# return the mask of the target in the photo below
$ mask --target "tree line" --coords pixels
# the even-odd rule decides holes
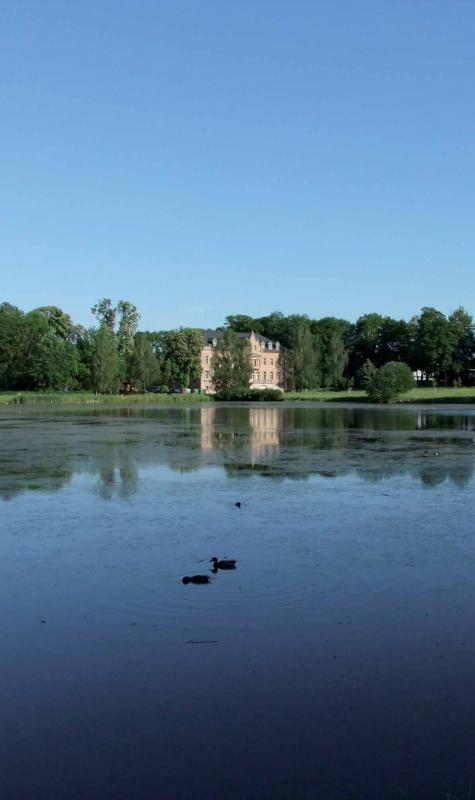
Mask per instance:
[[[87,389],[105,393],[118,391],[129,385],[144,390],[152,385],[193,388],[198,385],[201,369],[202,329],[183,327],[175,330],[139,331],[140,313],[131,301],[121,300],[114,304],[110,298],[102,298],[91,308],[97,324],[89,329],[77,325],[66,312],[55,306],[44,306],[25,312],[7,302],[0,304],[0,390],[62,390]],[[375,371],[389,362],[407,363],[412,371],[419,370],[422,380],[445,385],[470,383],[475,345],[475,330],[471,315],[460,307],[447,316],[437,309],[425,307],[407,322],[375,313],[365,314],[353,323],[333,317],[313,319],[305,315],[285,315],[280,312],[257,318],[239,314],[227,316],[221,328],[223,336],[216,352],[214,370],[216,381],[224,381],[236,369],[229,357],[229,350],[234,348],[242,380],[247,382],[252,372],[245,343],[233,334],[252,330],[280,343],[284,348],[286,389],[304,390],[321,388],[344,389],[353,386],[367,386]]]
[[[302,390],[318,388],[345,389],[354,385],[365,386],[367,382],[367,372],[391,362],[404,362],[414,371],[419,371],[423,381],[446,385],[469,383],[475,348],[475,330],[472,316],[460,306],[448,316],[434,308],[424,306],[419,314],[412,317],[409,321],[396,319],[376,313],[368,313],[358,318],[355,323],[333,317],[312,319],[305,315],[284,315],[278,311],[264,317],[254,318],[244,315],[227,316],[225,326],[237,332],[251,329],[284,345],[289,351],[288,389]]]

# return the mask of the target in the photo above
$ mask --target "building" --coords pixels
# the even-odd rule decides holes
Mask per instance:
[[[262,389],[266,388],[283,390],[285,386],[285,355],[286,349],[277,341],[271,340],[252,331],[236,334],[241,338],[249,340],[251,351],[251,361],[253,368],[253,373],[250,388],[255,389]],[[214,350],[224,331],[204,330],[204,344],[201,354],[201,367],[200,390],[204,393],[209,394],[214,393],[211,364]]]

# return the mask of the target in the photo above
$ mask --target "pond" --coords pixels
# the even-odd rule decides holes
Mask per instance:
[[[6,800],[158,800],[281,800],[353,800],[466,798],[475,775],[475,625],[475,409],[342,407],[305,404],[245,405],[209,404],[191,407],[78,408],[48,411],[8,408],[0,411],[0,549],[1,655],[0,796]],[[211,572],[211,557],[237,559],[236,569]],[[183,576],[208,574],[209,585],[182,584]]]

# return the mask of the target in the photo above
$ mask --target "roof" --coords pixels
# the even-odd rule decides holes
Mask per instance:
[[[270,339],[260,334],[250,331],[246,332],[238,332],[237,337],[241,339],[250,339],[253,332],[259,342],[264,345],[278,343],[277,340]],[[212,344],[214,339],[218,340],[223,336],[226,331],[222,329],[221,330],[205,329],[203,333],[205,344]],[[286,350],[286,348],[279,344],[279,349]]]

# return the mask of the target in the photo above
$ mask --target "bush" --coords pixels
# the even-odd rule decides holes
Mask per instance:
[[[410,368],[405,362],[388,362],[376,371],[367,386],[367,392],[371,400],[378,402],[387,403],[398,398],[398,396],[414,388],[415,384],[414,378]]]
[[[243,401],[247,402],[274,401],[280,401],[284,399],[283,392],[278,389],[251,389],[243,391],[239,391],[219,392],[214,395],[215,400],[222,401]]]

